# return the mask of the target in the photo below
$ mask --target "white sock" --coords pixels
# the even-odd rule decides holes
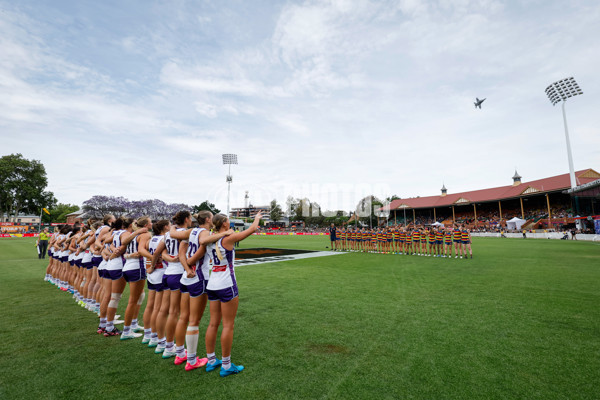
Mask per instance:
[[[181,345],[183,346],[176,346],[176,355],[181,358],[185,355],[185,346]]]
[[[216,357],[215,353],[207,353],[207,357],[209,365],[210,364],[214,364],[216,361]]]
[[[228,357],[223,357],[222,360],[222,368],[223,368],[227,370],[231,368],[231,363],[230,356]]]
[[[194,334],[187,334],[186,337],[186,344],[188,351],[188,362],[193,365],[195,363],[199,336],[199,332]]]
[[[132,328],[134,329],[138,328],[138,322],[137,318],[135,319],[133,319],[131,325]]]
[[[174,342],[166,342],[166,350],[168,351],[172,351],[172,350],[174,346]]]

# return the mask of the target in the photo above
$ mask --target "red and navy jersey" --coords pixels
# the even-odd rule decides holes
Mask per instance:
[[[452,232],[450,231],[446,231],[444,234],[444,241],[446,244],[450,244],[452,241]]]

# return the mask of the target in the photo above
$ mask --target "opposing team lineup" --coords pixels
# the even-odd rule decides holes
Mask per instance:
[[[119,336],[121,340],[135,339],[143,331],[142,344],[146,344],[165,359],[174,358],[174,365],[184,364],[187,372],[204,366],[208,373],[220,367],[220,376],[224,377],[241,372],[245,367],[231,363],[234,324],[239,302],[238,288],[234,270],[235,243],[242,241],[257,230],[262,214],[257,214],[252,225],[242,232],[231,231],[228,216],[202,211],[194,216],[199,225],[192,229],[192,215],[187,211],[180,211],[173,217],[173,221],[161,220],[154,223],[147,216],[136,219],[106,215],[102,221],[88,220],[85,225],[65,226],[56,229],[49,241],[50,262],[46,270],[45,280],[57,286],[60,290],[71,293],[79,305],[97,314],[99,321],[97,333],[106,337]],[[206,357],[198,357],[199,326],[208,301],[211,319],[205,335]],[[129,283],[130,293],[124,317],[124,328],[122,332],[115,327],[116,313],[123,291]],[[143,315],[143,328],[137,321],[145,296],[146,281],[148,290],[148,298]],[[221,323],[223,327],[220,338],[222,358],[218,359],[215,353],[218,330]]]
[[[366,228],[356,229],[350,228],[330,231],[331,237],[332,249],[339,251],[353,251],[375,253],[443,257],[452,258],[454,249],[454,258],[473,258],[470,231],[463,225],[456,225],[452,228],[448,227],[421,227],[407,228],[400,226],[370,229]]]

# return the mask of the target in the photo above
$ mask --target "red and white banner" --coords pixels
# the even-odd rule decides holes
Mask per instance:
[[[0,233],[0,238],[10,238],[29,237],[37,237],[40,235],[32,233],[18,234],[8,234],[2,233],[1,235]]]

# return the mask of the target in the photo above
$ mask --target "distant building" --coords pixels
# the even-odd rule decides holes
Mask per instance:
[[[32,215],[21,213],[14,217],[10,217],[6,214],[2,214],[1,222],[9,222],[13,223],[17,225],[21,224],[22,225],[39,224],[40,220],[40,216]]]
[[[84,211],[80,209],[80,210],[74,212],[66,215],[66,223],[68,224],[81,223],[83,222]]]
[[[262,212],[264,218],[262,218],[265,222],[270,220],[270,213],[271,209],[269,205],[265,206],[254,206],[250,204],[248,207],[236,208],[231,209],[229,218],[254,218],[258,212]]]

